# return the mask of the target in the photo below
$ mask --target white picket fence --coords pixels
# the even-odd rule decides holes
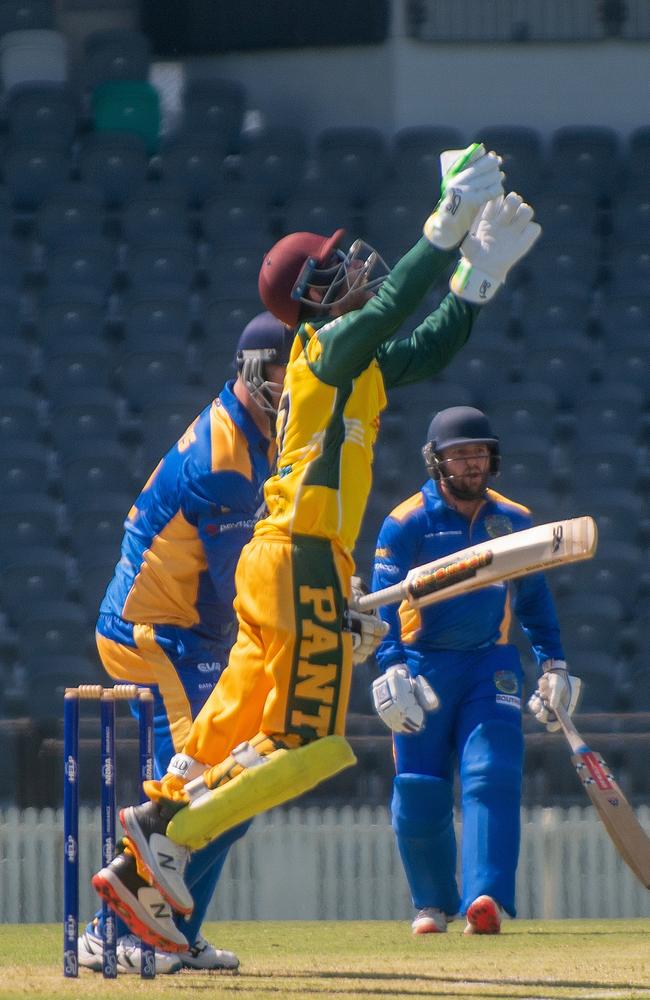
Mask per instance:
[[[244,839],[231,850],[208,919],[410,919],[412,908],[386,809],[369,807],[326,809],[296,807],[259,816]],[[585,807],[536,809],[522,811],[522,848],[518,879],[517,907],[520,918],[650,917],[650,896],[623,864],[589,805]],[[53,922],[60,919],[62,907],[62,811],[0,809],[0,922]],[[96,908],[98,902],[88,880],[100,864],[100,809],[83,807],[80,814],[80,916],[84,921]],[[637,813],[644,827],[650,831],[650,807],[644,806]]]

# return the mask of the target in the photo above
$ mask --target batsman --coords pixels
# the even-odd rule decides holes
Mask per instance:
[[[218,683],[193,723],[182,753],[176,754],[162,780],[144,783],[149,802],[121,810],[126,849],[92,878],[96,889],[139,936],[163,949],[182,952],[188,946],[168,911],[189,915],[193,903],[182,876],[189,854],[254,815],[292,799],[356,762],[344,735],[353,661],[365,659],[385,634],[378,616],[351,614],[353,552],[371,485],[373,449],[388,390],[436,374],[467,341],[480,305],[490,300],[511,268],[530,248],[540,232],[531,208],[512,192],[504,198],[499,156],[476,144],[456,153],[443,177],[441,196],[416,245],[390,271],[377,251],[358,239],[345,249],[343,229],[327,237],[302,231],[284,237],[263,257],[258,288],[265,307],[295,333],[277,418],[278,468],[265,485],[266,516],[257,523],[252,540],[243,549],[236,575],[237,639]],[[455,264],[450,295],[408,336],[393,338],[439,277]]]

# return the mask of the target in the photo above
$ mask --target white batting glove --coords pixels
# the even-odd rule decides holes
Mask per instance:
[[[441,187],[441,200],[425,222],[423,229],[424,234],[431,244],[440,249],[449,250],[459,246],[469,231],[474,219],[486,202],[503,194],[503,175],[500,169],[500,159],[494,152],[486,153],[482,144],[474,144],[461,151],[448,151],[442,154],[443,176]],[[445,165],[452,153],[457,154],[451,167],[445,171]]]
[[[413,677],[405,665],[400,664],[389,667],[383,676],[376,679],[372,685],[372,694],[374,706],[380,718],[388,728],[395,732],[407,734],[419,733],[425,726],[425,714],[434,711],[439,705],[439,700],[433,689],[425,678],[421,676]]]
[[[450,280],[451,291],[459,297],[473,303],[482,304],[490,300],[504,281],[510,269],[529,251],[541,232],[541,226],[533,220],[533,209],[517,194],[513,192],[488,202],[474,228],[461,245],[461,259]]]
[[[528,701],[527,707],[541,725],[545,725],[549,732],[557,732],[561,727],[554,711],[558,705],[562,705],[569,716],[572,716],[578,704],[582,683],[580,679],[569,674],[566,662],[562,660],[547,660],[542,664],[543,674],[539,679],[537,688]]]
[[[361,664],[375,651],[389,630],[389,625],[380,618],[377,609],[370,612],[362,612],[356,609],[355,604],[358,598],[368,593],[368,588],[360,577],[351,578],[351,596],[347,625],[352,634],[353,644],[353,664]]]

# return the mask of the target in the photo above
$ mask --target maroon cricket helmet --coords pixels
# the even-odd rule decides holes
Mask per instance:
[[[339,269],[342,255],[336,253],[345,234],[345,229],[338,229],[329,237],[309,232],[296,232],[283,237],[266,253],[259,274],[258,283],[259,295],[267,310],[288,326],[294,327],[298,324],[302,307],[307,302],[319,303]]]

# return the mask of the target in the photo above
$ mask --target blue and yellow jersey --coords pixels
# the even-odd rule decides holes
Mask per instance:
[[[270,471],[275,447],[263,436],[232,390],[233,382],[228,382],[218,397],[199,414],[178,442],[165,454],[127,515],[120,559],[100,608],[100,614],[117,616],[128,622],[193,628],[209,638],[218,630],[233,623],[234,572],[242,548],[252,535],[256,514],[262,502],[261,488]]]
[[[311,535],[332,540],[350,554],[354,548],[371,485],[373,450],[379,427],[379,415],[386,405],[386,389],[428,377],[442,369],[467,340],[477,310],[449,294],[438,309],[408,336],[391,340],[451,260],[452,254],[435,249],[423,238],[395,267],[376,295],[365,305],[338,318],[305,323],[297,330],[286,375],[278,420],[278,469],[264,487],[268,516],[256,526],[256,533],[270,535],[274,533]]]
[[[507,641],[513,613],[529,638],[538,663],[549,658],[564,659],[556,611],[544,575],[538,572],[514,581],[499,583],[419,609],[412,608],[406,602],[380,609],[381,616],[389,625],[389,632],[378,649],[377,658],[382,669],[405,660],[405,648],[424,650],[476,650]],[[434,481],[428,480],[420,491],[396,507],[384,521],[378,538],[371,589],[375,591],[400,582],[412,567],[426,563],[488,539],[530,527],[532,520],[530,510],[489,489],[483,504],[471,521],[447,505]]]

